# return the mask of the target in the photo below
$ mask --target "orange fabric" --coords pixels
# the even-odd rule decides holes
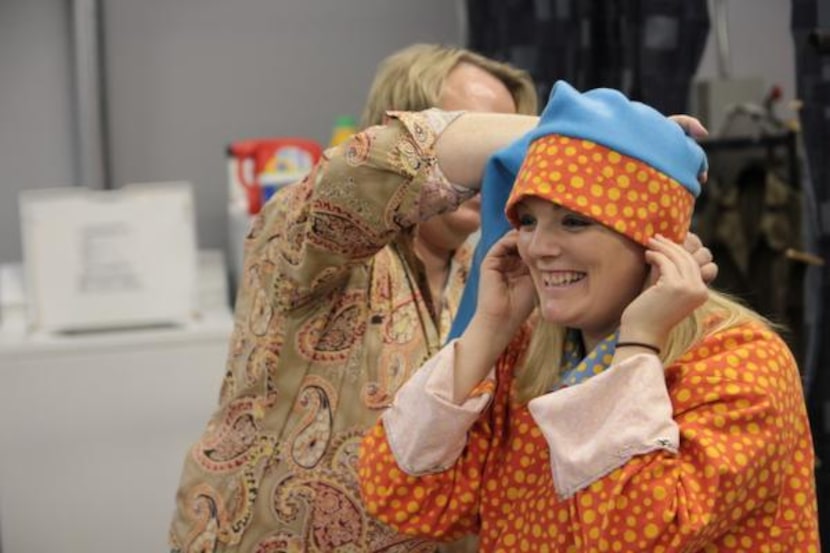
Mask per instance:
[[[524,196],[535,196],[547,199],[571,210],[592,218],[645,246],[647,239],[659,233],[678,243],[682,243],[689,228],[695,199],[683,185],[641,161],[624,155],[588,140],[556,135],[549,135],[540,138],[531,144],[517,177],[506,207],[507,218],[516,226],[515,205]]]
[[[819,552],[812,442],[797,369],[788,349],[776,334],[757,325],[745,325],[711,336],[666,370],[666,380],[681,438],[679,454],[655,452],[639,456],[567,499],[559,499],[553,487],[548,446],[526,407],[510,403],[515,348],[504,355],[497,368],[498,383],[494,403],[470,429],[466,451],[447,472],[418,477],[408,476],[398,468],[386,442],[383,426],[379,423],[363,440],[359,469],[362,491],[368,512],[402,532],[445,539],[471,531],[480,533],[481,551],[533,552],[643,551],[664,553],[685,551]]]

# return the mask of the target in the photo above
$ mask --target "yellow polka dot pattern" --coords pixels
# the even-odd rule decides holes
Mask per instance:
[[[754,324],[737,327],[709,337],[666,370],[667,385],[681,436],[679,453],[654,452],[632,458],[628,463],[565,500],[555,495],[547,442],[526,408],[510,401],[514,356],[503,358],[497,367],[498,384],[492,406],[470,430],[464,453],[449,470],[419,477],[408,476],[397,467],[380,422],[364,438],[358,467],[364,499],[370,513],[403,532],[447,539],[470,532],[479,532],[481,552],[707,552],[783,552],[815,553],[819,552],[813,449],[797,368],[789,351],[777,335]]]
[[[506,207],[507,218],[516,226],[515,205],[524,196],[535,196],[544,198],[595,220],[645,246],[648,239],[658,233],[678,243],[682,242],[689,228],[694,204],[694,197],[682,184],[641,161],[624,155],[592,141],[558,135],[547,135],[536,140],[531,144],[518,174]]]

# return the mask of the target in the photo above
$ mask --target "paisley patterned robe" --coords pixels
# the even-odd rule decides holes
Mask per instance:
[[[433,307],[421,262],[414,255],[411,242],[413,226],[431,215],[455,208],[473,192],[448,183],[438,168],[434,152],[436,136],[459,114],[431,110],[418,114],[394,114],[390,125],[365,130],[340,147],[329,151],[307,179],[281,190],[264,208],[247,237],[245,266],[237,302],[235,325],[219,405],[205,431],[186,456],[169,540],[174,552],[433,551],[432,543],[399,535],[364,513],[356,480],[357,449],[362,436],[410,374],[440,349],[463,289],[470,252],[465,248],[456,253],[442,305]]]

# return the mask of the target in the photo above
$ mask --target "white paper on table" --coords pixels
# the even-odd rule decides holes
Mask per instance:
[[[72,331],[168,324],[185,324],[194,317],[197,307],[197,244],[192,186],[186,182],[130,184],[118,190],[93,190],[71,187],[22,191],[19,198],[23,244],[25,284],[28,302],[28,319],[31,327],[47,331]]]

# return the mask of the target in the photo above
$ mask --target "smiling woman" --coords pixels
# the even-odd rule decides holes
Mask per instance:
[[[706,287],[699,262],[683,246],[706,157],[676,123],[613,90],[599,89],[581,94],[559,81],[536,129],[494,156],[502,168],[517,167],[516,173],[492,172],[489,177],[516,182],[501,208],[513,228],[497,241],[480,264],[478,304],[463,333],[430,360],[400,389],[392,405],[363,441],[360,463],[361,489],[368,508],[376,517],[405,533],[442,539],[477,531],[482,551],[749,551],[776,550],[818,552],[814,457],[798,371],[790,351],[762,317]],[[496,214],[485,179],[482,214],[484,228]]]

